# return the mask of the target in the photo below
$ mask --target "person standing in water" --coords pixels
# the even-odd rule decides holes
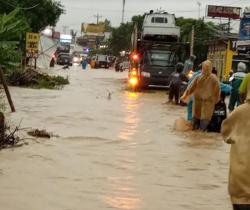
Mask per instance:
[[[246,85],[247,91],[246,100],[244,104],[239,106],[231,113],[227,119],[223,122],[221,131],[222,135],[226,142],[226,143],[231,144],[230,159],[230,164],[229,177],[228,188],[234,210],[250,210],[250,147],[250,86],[250,79]]]
[[[187,89],[181,99],[181,100],[185,101],[189,101],[188,100],[192,94],[194,96],[193,113],[193,128],[194,130],[201,129],[202,131],[206,131],[212,117],[215,105],[220,99],[220,84],[218,78],[213,74],[212,73],[212,65],[211,61],[207,60],[202,63],[202,70],[201,75],[196,77],[192,82],[190,86]]]

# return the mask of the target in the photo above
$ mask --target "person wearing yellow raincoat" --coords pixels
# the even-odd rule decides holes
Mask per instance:
[[[250,73],[248,73],[245,77],[241,84],[240,88],[239,89],[241,101],[241,103],[244,103],[245,100],[247,95],[250,90]]]
[[[230,162],[229,179],[228,186],[229,192],[234,209],[235,210],[250,210],[250,79],[246,85],[247,89],[246,94],[247,92],[245,104],[241,105],[235,109],[223,123],[221,131],[222,135],[226,142],[226,143],[231,144],[230,158]]]
[[[220,84],[218,78],[213,74],[212,73],[212,65],[211,61],[207,60],[202,63],[202,71],[201,75],[195,78],[191,84],[187,89],[182,97],[182,100],[185,101],[192,95],[194,96],[193,115],[193,128],[194,130],[199,129],[206,131],[212,117],[215,105],[220,99]]]

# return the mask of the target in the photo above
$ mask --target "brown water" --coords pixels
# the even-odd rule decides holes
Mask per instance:
[[[61,137],[48,140],[28,141],[30,145],[19,148],[0,151],[0,210],[106,210],[110,209],[125,210],[231,210],[230,200],[227,193],[228,149],[217,134],[202,134],[189,132],[183,133],[177,133],[172,130],[175,119],[185,115],[185,108],[163,105],[166,100],[165,91],[148,91],[144,93],[134,93],[126,91],[124,81],[127,73],[117,73],[107,70],[83,71],[76,69],[64,72],[58,71],[64,75],[69,75],[71,84],[62,90],[38,90],[15,88],[11,88],[12,96],[18,113],[8,115],[9,121],[13,124],[18,124],[22,119],[22,127],[45,129]]]

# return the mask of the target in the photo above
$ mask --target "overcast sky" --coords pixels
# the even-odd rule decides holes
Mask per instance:
[[[67,33],[71,29],[78,30],[78,34],[80,31],[80,27],[82,22],[87,23],[93,23],[97,21],[95,15],[99,14],[99,15],[103,16],[99,20],[103,20],[106,18],[112,22],[112,26],[117,26],[120,24],[122,17],[122,0],[60,0],[64,6],[67,14],[62,15],[59,22],[57,26],[57,30],[63,32],[63,26],[67,26]],[[201,16],[205,16],[205,9],[207,4],[224,5],[237,6],[241,7],[250,6],[249,0],[184,0],[126,0],[125,13],[125,21],[129,21],[133,15],[142,14],[152,9],[156,10],[160,8],[168,12],[175,13],[177,17],[181,16],[188,17],[198,18],[199,10],[198,1],[201,3]],[[237,22],[233,25],[237,27]]]

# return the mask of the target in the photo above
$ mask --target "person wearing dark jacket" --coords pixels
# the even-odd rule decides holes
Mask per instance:
[[[172,103],[173,101],[173,99],[175,99],[175,103],[178,104],[179,104],[180,100],[180,91],[182,82],[187,82],[188,80],[186,76],[182,73],[184,67],[182,63],[177,63],[175,72],[174,72],[170,75],[171,83],[170,81],[169,98],[169,103]]]

